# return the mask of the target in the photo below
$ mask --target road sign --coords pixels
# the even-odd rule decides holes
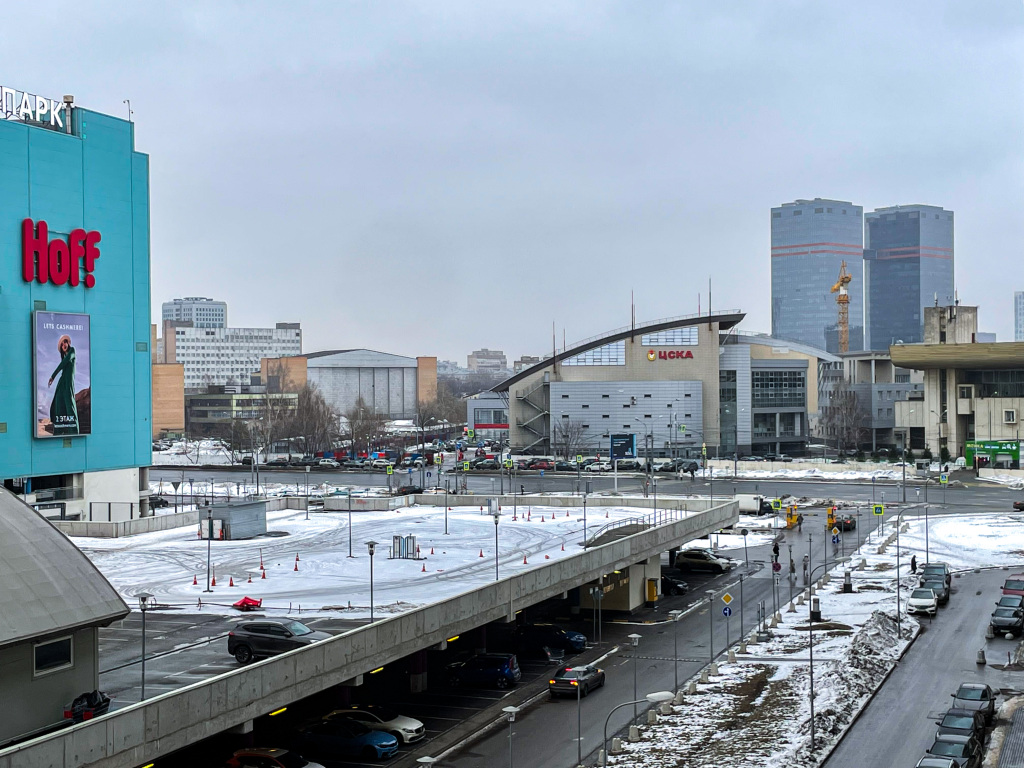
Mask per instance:
[[[939,480],[940,484],[947,484],[948,482],[948,474],[946,473],[941,473],[939,477]]]
[[[840,531],[837,527],[833,527],[831,531],[832,535],[834,536],[838,536],[840,532]]]
[[[475,430],[473,429],[468,429],[467,432],[467,439],[472,440],[475,438]]]
[[[781,511],[782,507],[781,499],[775,499],[771,501],[771,505],[774,511],[777,512]]]
[[[731,607],[728,606],[724,606],[722,610],[723,615],[727,618],[731,616],[732,615],[732,611]]]
[[[884,515],[884,504],[874,504],[872,507],[873,515],[880,516]]]
[[[576,463],[578,464],[582,464],[583,460],[583,458],[581,454],[577,454],[576,459]]]
[[[413,474],[413,470],[412,468],[408,468],[407,474],[411,475]]]
[[[437,465],[441,465],[443,461],[443,455],[439,453],[434,455],[434,463]]]
[[[772,563],[772,568],[773,572],[777,572],[781,571],[781,564],[777,561]]]
[[[463,464],[463,470],[468,472],[470,468],[470,464],[469,461],[464,461]]]
[[[701,451],[703,457],[707,455],[707,450],[706,443],[702,443],[702,447]]]
[[[432,474],[429,470],[426,474],[426,477],[429,478],[433,475]]]
[[[177,491],[180,485],[180,481],[172,481],[172,485],[175,492]]]
[[[831,539],[833,544],[838,544],[840,540],[840,538],[838,534],[834,534]]]
[[[393,473],[393,468],[390,464],[386,468],[386,474],[388,475],[392,475]]]
[[[722,595],[721,599],[723,603],[728,606],[732,602],[733,598],[730,593],[727,592]]]
[[[513,467],[513,463],[511,459],[507,459],[509,460],[505,460],[504,465],[506,468],[510,469]]]

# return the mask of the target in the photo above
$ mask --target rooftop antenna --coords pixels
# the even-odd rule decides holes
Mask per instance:
[[[128,121],[132,123],[132,118],[133,112],[131,108],[130,99],[126,99],[122,102],[127,105],[128,113]]]

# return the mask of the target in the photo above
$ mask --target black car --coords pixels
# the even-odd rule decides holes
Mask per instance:
[[[489,686],[505,689],[519,682],[522,676],[515,654],[499,653],[486,653],[474,656],[466,660],[448,665],[446,671],[449,685],[456,688],[463,685],[478,686]]]
[[[695,473],[700,472],[700,465],[695,461],[687,461],[680,464],[679,471],[685,473]]]
[[[499,468],[498,462],[494,459],[481,458],[471,462],[471,468],[479,470],[494,470]]]
[[[239,623],[228,635],[228,653],[234,656],[239,663],[246,664],[254,659],[271,656],[332,638],[331,634],[313,630],[298,621],[287,619],[264,619]]]
[[[401,487],[394,491],[394,495],[397,496],[419,494],[423,493],[425,491],[422,487],[414,485],[407,485]]]
[[[536,625],[523,625],[517,628],[516,637],[519,642],[537,645],[562,650],[568,652],[577,653],[583,651],[586,647],[587,637],[581,633],[564,629],[555,625],[538,624]]]
[[[266,462],[265,466],[270,467],[289,467],[289,462],[287,458],[276,458]]]
[[[1004,595],[995,603],[997,607],[1019,608],[1024,607],[1024,596],[1018,595]]]
[[[922,583],[930,577],[935,578],[941,578],[945,581],[947,585],[951,585],[951,571],[947,563],[937,562],[935,563],[925,563],[923,567],[919,569],[920,582]]]
[[[981,745],[977,737],[946,734],[936,740],[928,750],[928,754],[943,757],[952,758],[956,763],[958,768],[981,768]]]
[[[1024,631],[1024,610],[1012,608],[997,607],[990,617],[990,625],[994,633],[999,634],[1003,634],[1010,633],[1019,637]]]
[[[629,459],[618,460],[617,466],[620,471],[639,471],[643,468],[638,461]]]
[[[921,588],[932,590],[936,596],[939,605],[944,605],[948,603],[950,595],[950,588],[942,579],[930,579],[925,581],[921,584]]]
[[[578,667],[562,667],[558,669],[549,681],[549,692],[552,698],[562,695],[577,697],[586,697],[592,689],[605,686],[605,671],[593,665],[586,665]]]
[[[573,472],[577,471],[577,465],[573,462],[558,460],[560,461],[556,461],[554,467],[556,471],[562,471]]]
[[[684,594],[688,591],[689,587],[688,583],[681,579],[663,573],[661,577],[661,582],[662,594],[675,596]]]
[[[848,515],[843,515],[843,516],[836,518],[836,526],[842,531],[852,531],[856,529],[856,518]]]
[[[165,508],[169,506],[170,502],[166,499],[161,496],[149,496],[149,504],[151,509]]]
[[[985,718],[983,713],[975,711],[954,708],[947,711],[938,722],[938,728],[936,734],[937,739],[946,734],[966,736],[976,736],[982,741],[985,728]]]

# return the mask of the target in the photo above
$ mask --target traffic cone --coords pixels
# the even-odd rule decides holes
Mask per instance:
[[[216,583],[216,578],[215,573],[214,571],[211,583],[211,587],[215,587],[217,582]]]
[[[193,586],[197,586],[198,584],[197,577],[198,576],[194,575],[193,582]]]
[[[484,557],[482,550],[482,548],[479,553],[479,557],[482,558]]]
[[[545,522],[545,517],[546,516],[542,515],[541,520],[541,522]]]
[[[233,576],[230,576],[229,579],[229,587],[233,587],[235,586],[233,582]]]
[[[434,555],[434,549],[435,548],[431,547],[430,555]]]
[[[252,581],[251,572],[248,576],[248,582],[246,582],[252,584]]]
[[[609,518],[609,513],[610,512],[606,511],[606,519]]]
[[[524,555],[523,562],[523,564],[528,564],[527,561],[527,556]]]
[[[299,572],[298,561],[297,559],[294,565],[293,571],[297,572],[298,570]]]
[[[264,569],[261,574],[261,579],[266,579],[266,572]]]
[[[481,504],[480,509],[481,513],[483,511],[483,507]]]
[[[297,553],[295,558],[296,562],[299,562],[299,554]]]
[[[425,573],[426,572],[425,563],[424,563],[421,569],[421,573]]]
[[[564,546],[564,542],[561,546],[561,551],[563,552],[565,551]]]
[[[570,515],[569,511],[567,509],[565,517],[566,515],[567,519]]]

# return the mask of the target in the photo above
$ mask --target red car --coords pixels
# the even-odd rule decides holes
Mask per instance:
[[[1003,586],[1002,591],[1002,595],[1019,595],[1024,596],[1024,573],[1012,574],[1006,581]]]
[[[537,461],[532,464],[531,469],[538,470],[553,470],[554,466],[553,462],[545,460]]]

